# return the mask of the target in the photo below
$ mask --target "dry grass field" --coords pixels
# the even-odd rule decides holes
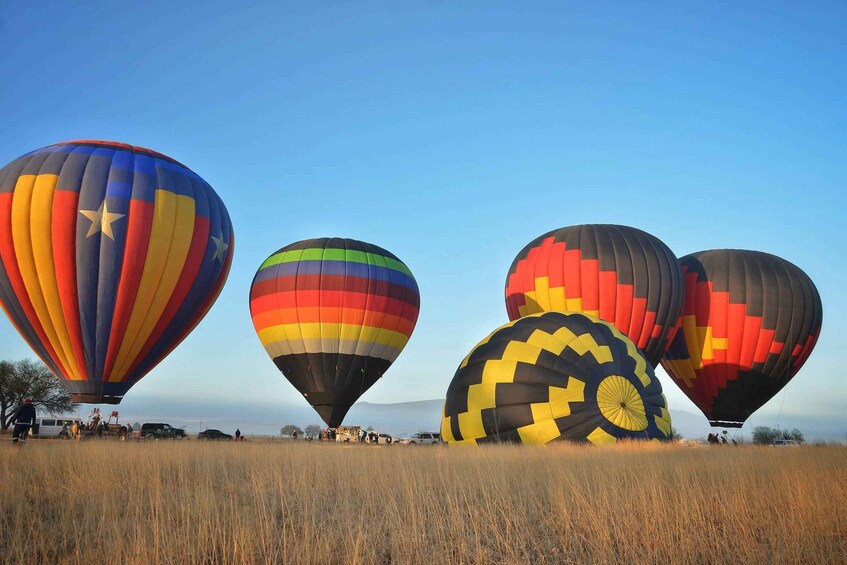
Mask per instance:
[[[605,449],[555,444],[542,449],[507,446],[467,448],[258,443],[205,444],[198,442],[72,442],[32,441],[17,451],[5,440],[0,450],[0,559],[5,562],[48,563],[422,563],[430,565],[468,563],[835,563],[847,560],[847,449],[834,447],[755,448],[624,445]]]

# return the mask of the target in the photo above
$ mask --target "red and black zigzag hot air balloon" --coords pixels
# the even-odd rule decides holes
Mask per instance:
[[[819,294],[811,279],[800,269],[788,261],[767,253],[742,250],[711,250],[691,254],[679,259],[685,278],[685,301],[680,329],[661,364],[684,392],[705,414],[714,427],[740,427],[747,418],[776,394],[802,367],[815,345],[822,325],[822,306]]]
[[[683,295],[683,281],[676,257],[666,245],[654,236],[632,227],[616,225],[577,225],[554,230],[539,237],[527,245],[517,256],[510,267],[505,290],[506,303],[509,319],[514,320],[526,315],[549,311],[570,311],[587,313],[613,324],[640,348],[651,365],[656,367],[674,336],[682,307]]]
[[[175,348],[202,319],[220,293],[230,268],[234,242],[232,225],[225,206],[213,189],[193,171],[171,158],[151,150],[115,142],[83,140],[56,144],[28,153],[0,169],[0,303],[13,324],[36,353],[65,385],[75,402],[118,403],[128,390]]]

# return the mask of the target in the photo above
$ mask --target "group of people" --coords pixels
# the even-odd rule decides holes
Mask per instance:
[[[86,424],[78,420],[70,421],[66,421],[63,426],[60,437],[66,437],[70,439],[80,440],[85,436],[89,436],[102,437],[104,432],[108,429],[108,423],[103,420],[102,414],[99,408],[95,407],[91,411],[88,416]],[[118,436],[123,439],[129,437],[133,430],[130,424],[120,427]]]
[[[360,440],[360,442],[366,443],[377,444],[379,440],[379,434],[373,431],[362,430]]]
[[[354,428],[350,429],[342,427],[341,438],[338,437],[339,431],[335,428],[326,428],[320,431],[319,438],[322,441],[343,441],[348,443],[357,439],[361,443],[377,444],[379,441],[379,434],[371,430],[362,430],[358,431],[358,437]]]
[[[100,420],[93,422],[84,423],[75,420],[65,422],[61,431],[58,437],[79,440],[81,440],[86,431],[91,433],[87,435],[93,435],[97,437],[102,437],[103,433],[107,426]],[[132,425],[122,427],[123,437],[129,437],[132,432]],[[124,433],[123,428],[127,428]]]
[[[728,444],[726,433],[727,434],[725,430],[721,436],[716,433],[709,433],[707,439],[708,443],[711,445],[715,445]],[[731,440],[732,445],[738,445],[735,439]]]

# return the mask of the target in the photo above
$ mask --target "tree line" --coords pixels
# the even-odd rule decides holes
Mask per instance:
[[[293,436],[295,431],[299,437],[312,436],[317,437],[321,430],[321,426],[316,424],[307,425],[304,429],[292,424],[281,426],[280,435],[285,436]]]
[[[799,444],[805,444],[805,439],[803,434],[799,429],[783,430],[766,426],[756,426],[753,431],[753,444],[769,445],[778,440],[785,440],[794,441]]]

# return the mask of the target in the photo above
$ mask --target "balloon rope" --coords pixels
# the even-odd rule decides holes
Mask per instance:
[[[790,373],[793,360],[793,352],[796,346],[796,343],[790,344],[791,336],[793,336],[794,316],[794,312],[792,309],[789,319],[789,329],[788,336],[785,341],[785,346],[789,346],[788,351],[788,366],[786,370],[786,378],[783,386],[788,383],[792,375]],[[783,389],[783,397],[777,417],[776,422],[776,427],[779,431],[779,423],[785,400],[787,387]]]
[[[783,408],[785,400],[786,395],[786,391],[785,389],[781,392],[783,392],[783,396],[782,400],[776,421],[776,425],[775,426],[778,431],[779,427],[779,422]]]

